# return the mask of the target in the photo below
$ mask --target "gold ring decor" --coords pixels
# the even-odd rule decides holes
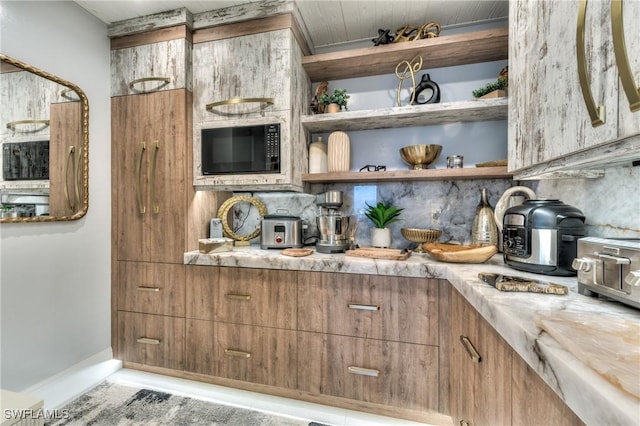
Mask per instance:
[[[258,227],[251,233],[247,235],[239,235],[235,233],[229,225],[228,220],[228,215],[231,209],[236,203],[243,202],[247,202],[255,206],[257,209],[261,220],[267,213],[267,209],[264,203],[259,199],[249,196],[233,196],[225,201],[220,207],[218,211],[218,216],[221,220],[223,231],[225,235],[237,241],[242,241],[246,242],[260,235],[261,228]]]
[[[213,112],[213,108],[220,106],[229,105],[241,104],[246,103],[258,103],[263,104],[260,109],[263,109],[270,105],[272,105],[276,102],[274,98],[233,98],[206,104],[205,109],[210,112]]]

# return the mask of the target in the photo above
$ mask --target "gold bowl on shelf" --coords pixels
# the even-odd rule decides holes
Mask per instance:
[[[437,240],[441,235],[441,231],[433,229],[411,228],[401,228],[401,233],[403,237],[409,241],[413,242],[418,243],[417,247],[413,251],[417,253],[424,253],[425,251],[422,246],[425,243],[433,242]]]
[[[403,160],[406,163],[410,165],[412,169],[416,170],[423,169],[427,169],[430,164],[435,161],[440,154],[442,149],[442,145],[430,144],[418,144],[414,145],[406,146],[400,149],[400,154]]]

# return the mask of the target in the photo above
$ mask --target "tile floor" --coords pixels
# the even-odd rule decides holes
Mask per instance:
[[[154,389],[211,401],[270,413],[282,416],[298,418],[336,426],[424,426],[424,424],[415,422],[364,413],[356,411],[333,407],[225,387],[149,373],[122,368],[107,378],[112,381],[139,386],[143,386]]]

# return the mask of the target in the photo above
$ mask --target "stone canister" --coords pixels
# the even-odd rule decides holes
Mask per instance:
[[[472,226],[472,244],[487,244],[498,245],[498,237],[496,224],[493,210],[488,200],[488,196],[486,188],[481,188],[481,199],[476,209],[476,211]]]
[[[316,142],[311,143],[309,147],[309,173],[325,173],[328,171],[328,167],[327,163],[328,159],[327,145],[323,141],[321,136],[319,136]]]
[[[350,141],[348,136],[345,132],[337,131],[330,134],[328,140],[328,161],[327,159],[328,172],[345,172],[350,170]]]

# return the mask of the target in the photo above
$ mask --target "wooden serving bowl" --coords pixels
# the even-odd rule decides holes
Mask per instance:
[[[479,244],[469,245],[463,245],[444,243],[426,243],[421,246],[430,256],[439,261],[451,263],[484,263],[497,253],[499,249],[494,245],[483,245]]]

